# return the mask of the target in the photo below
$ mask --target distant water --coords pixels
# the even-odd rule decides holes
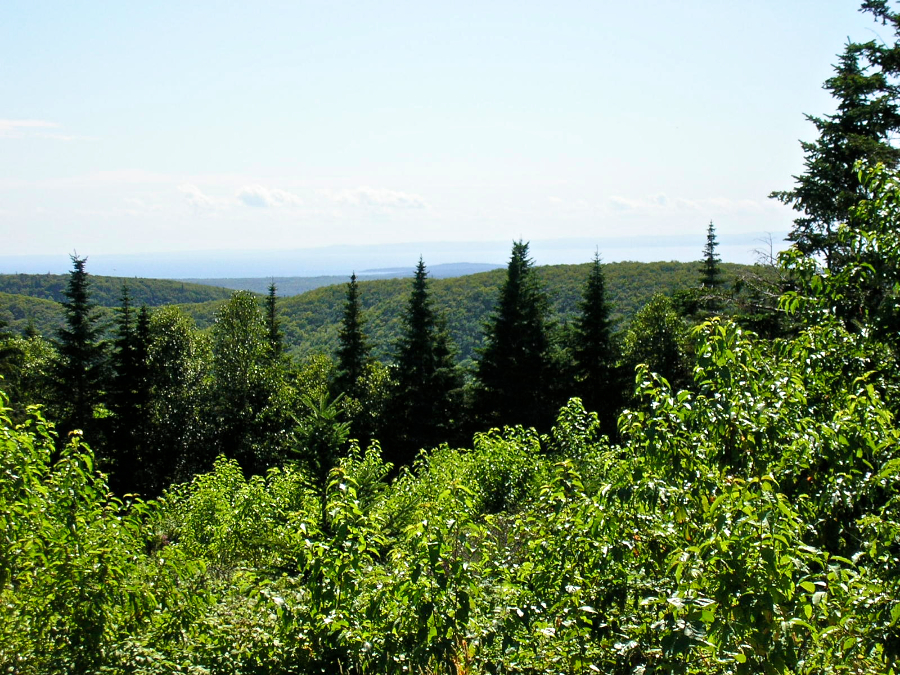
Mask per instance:
[[[180,279],[189,278],[286,277],[336,275],[348,275],[354,271],[413,268],[421,255],[428,267],[465,262],[489,265],[505,265],[511,249],[511,241],[485,242],[428,242],[363,246],[336,246],[288,251],[205,251],[127,254],[93,254],[89,251],[78,251],[88,257],[87,271],[99,275]],[[531,242],[530,253],[537,264],[576,264],[590,261],[597,249],[606,263],[628,260],[643,262],[700,260],[705,242],[705,230],[691,235],[535,240]],[[757,261],[757,249],[769,253],[768,238],[770,234],[775,253],[785,248],[785,232],[771,233],[758,232],[735,235],[718,235],[720,257],[724,262],[752,263]],[[68,255],[49,256],[0,256],[0,273],[64,273],[72,269]]]

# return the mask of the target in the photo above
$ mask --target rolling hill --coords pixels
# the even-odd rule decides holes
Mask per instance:
[[[473,360],[482,342],[483,326],[493,308],[505,275],[505,269],[452,278],[432,279],[430,288],[437,309],[445,316],[450,333],[457,346],[459,359],[464,362]],[[302,357],[315,352],[333,353],[337,346],[337,336],[345,299],[346,283],[314,288],[302,294],[279,299],[279,311],[286,340],[294,356]],[[696,286],[698,279],[698,263],[662,262],[653,263],[619,262],[604,265],[608,293],[614,309],[613,316],[621,329],[636,311],[655,293],[671,294],[678,289]],[[360,281],[360,297],[366,322],[364,327],[376,358],[388,359],[401,331],[401,318],[406,304],[411,282],[407,277]],[[21,279],[15,287],[8,277],[44,277],[48,275],[2,275],[0,279],[11,287],[42,295],[38,297],[0,292],[0,317],[8,321],[12,330],[22,332],[31,320],[40,333],[50,336],[62,322],[62,306],[43,296],[53,294],[56,282]],[[232,292],[225,289],[161,280],[136,279],[127,280],[135,298],[145,297],[158,302],[165,298],[178,305],[204,329],[212,325],[218,310]],[[577,313],[577,307],[590,264],[556,265],[536,268],[548,297],[551,318],[558,323],[570,321]],[[120,294],[122,280],[110,277],[92,277],[95,298],[99,304],[118,304],[112,293]],[[725,263],[723,267],[727,281],[731,281],[754,270],[752,266]],[[204,302],[192,302],[193,298],[203,295],[198,288],[208,293]],[[101,308],[107,320],[112,319],[112,308]]]

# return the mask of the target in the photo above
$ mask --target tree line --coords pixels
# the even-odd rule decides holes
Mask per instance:
[[[434,308],[427,267],[419,260],[402,318],[402,329],[389,364],[374,360],[355,274],[348,283],[335,354],[318,354],[299,361],[289,357],[282,329],[275,283],[262,302],[248,292],[237,292],[220,308],[209,331],[199,331],[188,316],[175,307],[136,307],[128,284],[124,284],[111,328],[105,324],[94,301],[85,259],[75,256],[64,292],[65,323],[52,342],[35,335],[3,338],[4,385],[20,414],[28,404],[43,404],[64,438],[75,433],[91,443],[119,491],[158,494],[165,486],[209,468],[218,454],[236,459],[249,475],[302,456],[311,463],[308,447],[322,419],[346,426],[346,438],[380,442],[386,459],[398,467],[410,464],[421,449],[462,442],[476,430],[522,423],[547,430],[559,406],[572,396],[580,396],[591,410],[598,410],[606,435],[616,438],[616,417],[630,395],[635,364],[645,361],[676,383],[688,376],[684,335],[688,319],[701,315],[688,302],[656,297],[635,316],[627,331],[615,331],[600,254],[594,257],[572,325],[557,325],[549,319],[547,299],[525,242],[515,242],[493,313],[484,326],[484,344],[472,369],[461,368],[443,316]],[[696,295],[707,284],[718,292],[721,274],[713,237],[699,276],[698,291],[684,290],[682,296]]]

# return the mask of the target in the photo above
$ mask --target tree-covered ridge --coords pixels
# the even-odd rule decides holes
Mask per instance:
[[[482,346],[483,325],[494,308],[506,270],[498,270],[448,279],[432,279],[431,293],[435,309],[446,317],[448,331],[457,347],[459,358],[465,360],[474,359],[476,349]],[[612,307],[611,320],[621,326],[654,294],[672,295],[676,290],[696,285],[700,263],[661,262],[655,263],[619,262],[603,264],[609,298]],[[319,288],[281,301],[281,314],[286,342],[299,357],[315,352],[332,353],[337,346],[338,329],[344,301],[345,285]],[[405,306],[409,283],[408,279],[359,281],[361,306],[366,318],[366,329],[376,358],[388,359],[401,333],[401,317]],[[591,267],[591,262],[579,265],[542,266],[534,268],[541,286],[548,296],[550,320],[560,323],[570,321],[576,316],[582,291]],[[744,275],[769,273],[766,268],[723,262],[722,269],[727,284],[732,284]],[[214,305],[185,307],[201,326],[208,325],[214,314]]]
[[[446,316],[450,333],[459,350],[459,358],[472,359],[481,342],[482,324],[493,308],[505,271],[499,270],[453,278],[432,280],[435,307]],[[336,346],[344,289],[342,284],[318,288],[297,296],[280,298],[281,314],[286,346],[299,356],[316,352],[331,353]],[[612,320],[620,324],[626,321],[655,293],[670,295],[676,291],[696,284],[699,263],[660,262],[656,263],[618,262],[604,265],[612,308]],[[372,339],[374,356],[387,359],[400,335],[400,318],[404,306],[408,279],[360,280],[362,310],[366,312],[367,328]],[[40,334],[51,336],[62,324],[63,315],[58,304],[46,299],[0,292],[0,317],[6,320],[14,332],[22,333],[31,321]],[[550,298],[551,318],[565,322],[575,316],[582,287],[587,277],[590,263],[579,265],[544,266],[536,268]],[[213,289],[216,299],[199,302],[179,300],[164,304],[177,304],[196,320],[199,327],[208,328],[231,291]],[[91,277],[104,290],[104,299],[97,302],[105,319],[110,320],[114,314],[104,309],[118,306],[123,286],[107,287],[111,277]],[[746,275],[772,272],[764,267],[722,263],[727,284]],[[154,288],[157,282],[180,284],[163,280],[127,279],[133,305],[142,305],[135,288],[145,282]],[[41,277],[46,275],[3,275],[7,277]]]
[[[102,307],[117,307],[121,297],[123,283],[127,285],[133,302],[137,306],[144,304],[153,307],[164,305],[203,302],[230,297],[232,290],[193,283],[165,279],[131,278],[91,275],[93,296],[94,303]],[[34,274],[0,274],[0,293],[26,296],[59,302],[64,301],[64,292],[69,279],[68,275]]]
[[[46,299],[0,292],[0,320],[7,322],[9,330],[17,334],[23,334],[32,327],[37,333],[50,336],[63,324],[63,311],[59,302]]]

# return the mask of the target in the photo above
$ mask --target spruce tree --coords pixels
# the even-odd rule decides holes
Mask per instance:
[[[708,226],[706,242],[703,251],[703,258],[701,270],[700,284],[701,288],[708,289],[718,289],[723,285],[724,281],[721,268],[721,260],[716,251],[718,244],[716,237],[714,225],[711,220]]]
[[[116,465],[113,475],[113,484],[121,491],[132,491],[138,488],[136,480],[139,465],[145,453],[143,445],[146,411],[149,395],[149,376],[147,360],[149,337],[149,316],[145,304],[136,319],[127,285],[123,285],[120,303],[117,313],[112,359],[112,371],[108,395],[108,407],[113,413],[111,430],[113,450]]]
[[[724,279],[721,267],[721,260],[717,253],[718,242],[716,238],[714,224],[710,220],[707,231],[706,242],[704,246],[700,269],[699,287],[695,289],[686,290],[676,293],[676,302],[680,305],[683,315],[694,320],[704,320],[710,316],[720,314],[725,304]]]
[[[284,351],[284,340],[277,312],[277,288],[273,279],[268,288],[268,293],[265,302],[266,323],[268,332],[268,338],[271,349],[272,356],[274,360],[280,358]]]
[[[834,76],[826,81],[824,86],[838,102],[836,114],[822,117],[805,116],[814,124],[819,135],[815,142],[801,142],[805,157],[805,172],[796,177],[793,190],[774,192],[770,195],[804,214],[795,220],[789,238],[803,254],[821,257],[827,269],[840,268],[843,253],[837,248],[836,227],[847,222],[850,210],[866,196],[855,165],[859,161],[873,165],[879,161],[892,168],[900,162],[900,149],[891,142],[900,128],[896,80],[899,49],[897,43],[890,47],[873,42],[862,44],[850,42],[840,56]],[[883,2],[868,2],[862,7],[883,19],[891,18],[896,29],[896,16],[887,12]]]
[[[358,399],[361,392],[360,383],[366,372],[366,367],[370,361],[369,348],[366,337],[362,330],[363,322],[359,297],[359,288],[355,273],[353,273],[347,286],[347,294],[341,326],[339,332],[339,346],[337,352],[337,373],[334,385],[335,395],[343,394]]]
[[[514,243],[505,281],[501,289],[498,305],[485,326],[485,347],[481,350],[476,372],[475,415],[482,423],[492,425],[509,425],[518,424],[545,427],[551,422],[554,402],[548,393],[549,341],[547,323],[547,300],[539,286],[532,261],[528,256],[528,244],[521,241]]]
[[[611,308],[606,297],[605,278],[601,259],[598,252],[594,258],[579,306],[580,312],[574,323],[572,351],[575,365],[576,391],[582,399],[586,409],[598,412],[605,434],[614,435],[616,413],[621,401],[615,367],[617,355],[612,332]]]
[[[55,369],[56,407],[58,411],[60,427],[64,434],[80,428],[96,444],[97,438],[92,438],[98,429],[94,422],[94,409],[101,402],[106,372],[106,360],[105,345],[101,338],[103,331],[96,305],[91,299],[89,278],[85,268],[86,259],[71,255],[73,266],[64,295],[66,299],[62,304],[65,312],[65,325],[57,331],[57,344],[58,358]]]
[[[420,257],[413,282],[412,290],[403,318],[403,334],[397,345],[395,363],[397,367],[396,388],[391,404],[391,425],[392,435],[389,459],[396,465],[409,464],[419,448],[434,446],[448,439],[452,432],[452,424],[458,415],[455,395],[462,386],[461,377],[455,365],[449,337],[441,319],[435,314],[429,295],[427,273],[424,263]]]

